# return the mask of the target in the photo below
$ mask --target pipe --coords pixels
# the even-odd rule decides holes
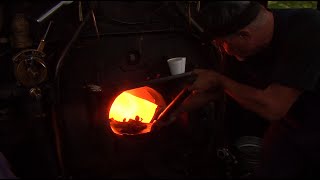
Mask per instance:
[[[186,31],[182,29],[166,28],[168,29],[154,30],[148,30],[132,32],[123,32],[115,33],[117,32],[111,33],[100,33],[100,37],[107,36],[120,36],[131,35],[144,34],[161,33],[179,33],[184,32]],[[91,34],[87,35],[81,36],[81,38],[92,38],[97,36],[96,34],[94,35],[89,35]]]
[[[92,8],[91,12],[93,23],[95,30],[96,31],[97,39],[100,40],[100,35],[97,24],[95,16],[93,9]]]
[[[85,24],[89,19],[91,14],[91,10],[90,12],[88,12],[84,20],[80,25],[74,34],[72,38],[64,49],[59,59],[57,64],[55,73],[54,80],[58,80],[57,79],[60,73],[61,68],[63,64],[64,59],[69,50],[74,42],[76,40]]]
[[[77,29],[73,36],[67,45],[64,49],[59,59],[57,64],[54,78],[54,82],[55,88],[54,90],[55,100],[51,110],[52,114],[52,124],[54,132],[57,157],[58,157],[58,162],[61,175],[60,179],[61,178],[65,178],[67,173],[66,169],[62,149],[63,151],[63,133],[62,129],[64,128],[62,122],[58,120],[57,115],[58,106],[60,101],[60,79],[59,77],[62,65],[65,57],[72,45],[77,38],[85,24],[90,18],[91,12],[89,11],[86,16],[84,20]]]
[[[48,11],[41,16],[37,19],[37,22],[40,23],[46,19],[50,16],[60,8],[64,5],[68,5],[72,3],[74,1],[62,1],[60,2],[53,7]]]
[[[62,150],[62,134],[61,129],[58,123],[57,116],[57,108],[53,106],[52,107],[51,111],[52,113],[52,120],[51,124],[53,128],[55,144],[56,147],[57,161],[60,174],[61,179],[62,178],[66,177],[66,172],[64,160]]]

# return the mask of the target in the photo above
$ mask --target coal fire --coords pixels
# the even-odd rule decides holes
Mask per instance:
[[[153,89],[149,87],[142,87],[134,89],[128,90],[123,92],[115,98],[114,102],[113,102],[108,114],[109,114],[108,119],[109,119],[111,128],[114,133],[121,135],[131,135],[147,133],[151,131],[152,124],[157,116],[164,108],[166,104],[163,98],[160,93]]]

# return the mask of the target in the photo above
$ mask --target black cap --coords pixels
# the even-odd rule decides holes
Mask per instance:
[[[222,2],[211,2],[207,3],[205,7],[200,11],[198,17],[194,17],[203,28],[204,30],[203,36],[211,40],[218,37],[224,37],[234,33],[243,28],[252,22],[256,18],[260,11],[261,7],[260,3],[253,1],[249,2],[244,9],[239,12],[239,8],[237,3],[241,3],[240,1],[236,2],[230,2],[226,1]],[[226,12],[229,13],[227,18],[226,16]]]

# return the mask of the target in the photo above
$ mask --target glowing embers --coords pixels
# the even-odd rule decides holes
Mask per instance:
[[[113,118],[114,120],[126,122],[130,119],[135,120],[137,115],[138,117],[137,121],[138,120],[144,123],[149,123],[152,119],[156,110],[157,106],[157,105],[149,101],[131,94],[128,92],[123,92],[116,98],[110,110],[109,118]]]
[[[132,135],[137,134],[146,133],[150,132],[153,121],[157,114],[165,107],[165,103],[162,96],[157,92],[153,89],[148,87],[142,87],[122,92],[119,96],[117,96],[112,105],[109,112],[109,118],[111,127],[114,133],[121,134],[125,134]]]

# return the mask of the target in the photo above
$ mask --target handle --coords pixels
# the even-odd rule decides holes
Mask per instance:
[[[161,78],[151,80],[138,83],[125,87],[123,88],[126,89],[132,89],[145,86],[149,86],[151,85],[165,83],[169,82],[173,80],[182,79],[187,79],[187,80],[192,82],[196,80],[196,75],[191,72],[188,72],[180,74]]]
[[[192,92],[188,90],[188,87],[185,87],[175,98],[159,115],[155,123],[154,125],[153,123],[153,128],[160,129],[160,128],[173,122],[176,119],[169,119],[171,114],[176,110],[191,93]],[[154,120],[150,121],[153,122]]]
[[[43,52],[43,51],[45,44],[45,40],[49,31],[50,28],[53,22],[54,21],[50,21],[50,22],[47,28],[46,32],[40,42],[37,49],[38,51]]]
[[[162,113],[159,114],[157,122],[158,121],[162,121],[164,119],[168,118],[169,115],[175,110],[176,110],[177,107],[181,105],[184,100],[191,94],[191,91],[188,90],[188,88],[184,88],[175,98],[162,112]]]

